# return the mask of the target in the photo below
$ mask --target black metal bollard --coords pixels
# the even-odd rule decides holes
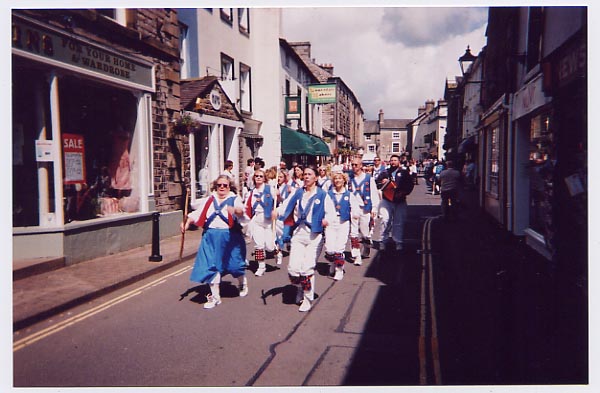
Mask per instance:
[[[148,259],[149,261],[154,262],[158,262],[162,261],[162,257],[160,254],[160,247],[159,228],[159,224],[160,212],[154,212],[152,216],[152,255]]]

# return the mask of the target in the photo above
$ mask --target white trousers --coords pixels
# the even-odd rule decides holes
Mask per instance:
[[[322,238],[322,234],[317,234],[310,232],[310,229],[305,225],[300,225],[293,234],[291,240],[291,248],[289,257],[288,272],[291,276],[308,276],[313,275],[315,271],[319,248]]]
[[[345,222],[341,223],[339,217],[335,218],[334,222],[330,222],[328,226],[325,229],[325,251],[328,253],[344,253],[346,245],[348,241],[348,236],[350,228],[350,222],[349,220]]]
[[[275,232],[273,222],[265,219],[263,214],[256,214],[251,220],[248,226],[248,232],[254,244],[255,249],[263,249],[272,252],[275,248]]]
[[[352,218],[351,221],[350,237],[359,237],[362,239],[370,239],[370,227],[371,213],[366,213],[362,212],[358,218]]]

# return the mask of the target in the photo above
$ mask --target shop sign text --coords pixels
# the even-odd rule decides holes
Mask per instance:
[[[49,30],[45,30],[44,27],[22,22],[13,17],[12,30],[12,47],[21,50],[66,64],[123,80],[134,82],[152,88],[152,66],[137,64],[132,61],[86,42]]]

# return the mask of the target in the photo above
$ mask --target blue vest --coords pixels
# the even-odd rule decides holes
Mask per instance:
[[[291,196],[286,209],[282,216],[279,217],[280,220],[284,220],[292,215],[297,205],[299,214],[298,220],[294,224],[292,231],[299,225],[303,223],[309,227],[312,233],[322,233],[323,231],[322,221],[325,216],[325,204],[326,192],[317,186],[315,195],[310,199],[306,206],[302,206],[302,197],[305,191],[303,187],[299,189]],[[312,212],[312,218],[310,223],[306,220],[309,212]]]
[[[231,229],[235,222],[235,218],[230,215],[226,210],[224,215],[222,211],[227,206],[234,206],[235,196],[232,196],[228,198],[219,205],[217,202],[217,199],[212,196],[207,201],[205,205],[204,209],[199,220],[199,224],[203,229],[207,230],[212,222],[218,217],[222,219]],[[210,205],[210,199],[212,199],[212,203],[214,210],[212,214],[207,218],[206,217],[207,210]]]
[[[284,201],[289,195],[292,187],[286,183],[285,183],[279,187],[279,191],[280,195]]]
[[[370,185],[371,176],[367,173],[363,181],[359,184],[357,184],[355,179],[356,178],[352,177],[351,184],[352,190],[354,194],[361,198],[364,204],[363,209],[366,212],[372,212],[372,205]]]
[[[248,199],[247,204],[250,205],[255,194],[260,198],[251,205],[251,211],[247,212],[249,217],[252,217],[254,214],[258,205],[262,206],[264,210],[264,215],[266,219],[271,219],[273,208],[275,203],[271,189],[269,185],[265,184],[263,193],[261,194],[257,192],[256,188],[252,191],[252,195],[249,195]]]
[[[346,190],[342,193],[340,201],[337,201],[333,189],[329,189],[328,193],[334,203],[337,212],[340,217],[341,222],[347,222],[350,218],[351,209],[350,200],[350,191]]]

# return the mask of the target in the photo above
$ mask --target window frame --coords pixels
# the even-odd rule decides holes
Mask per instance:
[[[246,113],[252,113],[252,73],[251,67],[245,64],[240,62],[239,65],[239,85],[240,111]]]
[[[220,16],[221,20],[228,24],[228,25],[233,26],[233,8],[219,8],[220,12]],[[225,11],[228,10],[230,11]]]
[[[241,33],[248,36],[250,33],[250,9],[248,8],[238,8],[238,28],[240,32]],[[245,19],[245,25],[241,22]]]
[[[221,77],[221,81],[230,80],[235,80],[235,78],[234,59],[226,54],[222,52],[221,53],[221,59],[220,63],[221,63],[220,71]],[[224,66],[227,64],[231,65],[230,66],[230,72],[224,72]]]
[[[392,142],[391,149],[392,153],[400,153],[400,142]]]

